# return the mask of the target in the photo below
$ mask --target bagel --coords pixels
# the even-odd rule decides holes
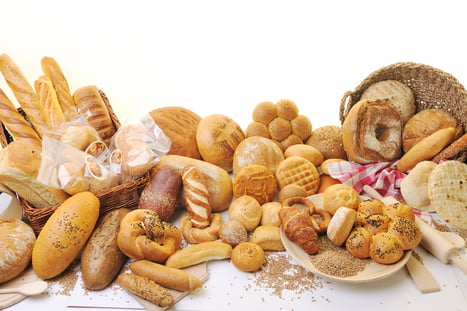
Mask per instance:
[[[170,223],[161,220],[156,212],[148,209],[137,209],[128,213],[121,221],[120,228],[117,237],[117,245],[124,254],[133,259],[147,259],[155,262],[162,263],[180,247],[182,242],[182,234],[176,226]]]
[[[392,161],[398,158],[401,152],[403,123],[400,115],[390,104],[387,99],[365,99],[356,103],[350,110],[342,125],[342,136],[344,148],[349,159],[360,164],[366,164],[376,162],[387,162]]]

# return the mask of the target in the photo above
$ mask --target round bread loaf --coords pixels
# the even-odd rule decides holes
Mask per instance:
[[[349,235],[345,243],[345,247],[348,252],[353,256],[359,258],[369,258],[370,247],[372,238],[372,233],[363,227],[357,227],[352,230]]]
[[[409,119],[403,128],[402,137],[402,147],[405,152],[409,151],[415,144],[424,138],[429,136],[440,129],[451,127],[455,128],[455,139],[459,138],[462,135],[463,131],[462,125],[456,120],[456,118],[446,111],[441,109],[426,109],[418,112]]]
[[[248,241],[248,233],[244,225],[239,221],[234,219],[232,220],[224,221],[221,225],[218,234],[221,241],[230,245],[233,247],[242,242]]]
[[[385,264],[392,264],[398,261],[403,257],[404,253],[402,246],[395,236],[390,233],[386,232],[381,232],[374,235],[370,246],[370,257],[378,263]]]
[[[196,139],[199,151],[203,160],[219,166],[229,172],[232,171],[233,163],[233,158],[234,152],[241,141],[245,139],[244,133],[240,126],[233,120],[225,115],[217,114],[212,114],[203,118],[202,118],[198,125],[196,133]]]
[[[356,190],[351,187],[344,184],[336,184],[328,187],[323,193],[323,206],[326,210],[332,214],[336,212],[338,208],[342,207],[347,207],[356,211],[360,202],[360,198]]]
[[[171,147],[168,154],[185,156],[196,159],[201,159],[196,140],[196,132],[198,125],[201,120],[201,117],[191,110],[177,106],[169,106],[155,109],[149,112],[150,115],[156,123],[170,140],[171,142]]]
[[[284,155],[277,143],[267,138],[259,136],[251,136],[253,137],[248,137],[238,144],[233,156],[233,174],[236,175],[243,167],[255,164],[265,166],[274,173],[280,162],[284,159]]]
[[[260,165],[254,164],[243,167],[235,176],[233,180],[233,195],[238,198],[244,195],[248,195],[257,200],[260,205],[273,200],[277,192],[277,183],[274,175],[267,167]]]
[[[306,191],[306,196],[312,195],[316,193],[319,187],[320,178],[319,177],[319,173],[315,165],[306,159],[298,156],[290,156],[281,162],[276,170],[275,175],[280,189],[282,189],[286,186],[291,184],[295,184],[303,187]]]
[[[19,219],[0,219],[0,284],[8,281],[14,278],[24,271],[31,261],[33,247],[36,241],[36,237],[31,227]]]
[[[248,232],[254,230],[260,223],[262,215],[262,209],[261,205],[254,197],[247,195],[242,195],[233,200],[228,210],[229,220],[235,220],[241,223],[245,228]]]
[[[231,260],[235,267],[242,271],[251,272],[259,270],[263,265],[265,261],[265,255],[264,251],[258,244],[251,242],[242,242],[233,248],[231,255]]]
[[[324,158],[324,160],[332,158],[347,159],[347,155],[343,145],[342,136],[342,128],[339,126],[330,125],[327,125],[314,129],[311,133],[310,137],[306,140],[306,144],[313,146],[321,152]]]
[[[401,244],[403,249],[407,250],[415,248],[422,240],[422,234],[415,222],[402,217],[394,217],[389,226],[387,232],[391,233],[398,239]]]

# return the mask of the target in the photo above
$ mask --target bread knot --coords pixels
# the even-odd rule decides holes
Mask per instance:
[[[222,224],[222,218],[221,214],[213,213],[211,221],[208,227],[202,229],[194,227],[189,214],[182,217],[180,224],[183,237],[188,243],[195,244],[203,242],[214,241],[218,239],[219,233],[220,228]]]

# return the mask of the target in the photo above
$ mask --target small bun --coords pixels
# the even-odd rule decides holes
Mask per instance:
[[[340,126],[326,125],[321,127],[320,127],[313,130],[309,138],[307,139],[306,144],[310,145],[318,149],[322,153],[325,160],[330,158],[347,159],[347,155],[343,145],[342,134],[342,129]]]
[[[297,106],[293,101],[286,99],[280,99],[276,104],[276,106],[277,116],[283,118],[287,120],[292,120],[298,116],[298,111],[299,111]]]
[[[345,243],[345,246],[348,252],[353,256],[359,258],[368,258],[370,255],[370,247],[373,234],[365,228],[361,227],[357,227],[352,230],[349,235]]]
[[[394,235],[398,239],[401,244],[403,249],[406,250],[412,249],[416,247],[420,243],[422,238],[422,234],[416,223],[405,218],[399,217],[395,217],[390,224],[388,228],[388,232]]]
[[[245,130],[245,137],[249,137],[258,136],[268,138],[270,138],[270,135],[269,130],[267,125],[263,123],[253,121],[249,124]]]
[[[259,270],[263,265],[265,261],[265,255],[264,251],[258,244],[250,242],[242,242],[233,248],[231,255],[231,260],[234,266],[240,270],[247,272],[251,272]]]
[[[309,137],[311,135],[312,129],[312,124],[308,117],[307,117],[303,115],[299,115],[290,121],[292,128],[292,134],[293,134],[299,137],[302,141],[306,141]]]
[[[305,144],[295,144],[285,149],[284,154],[285,158],[292,156],[299,156],[304,158],[308,160],[316,166],[320,166],[324,160],[324,158],[321,152],[316,148],[312,146]]]
[[[413,209],[409,205],[402,203],[398,202],[400,203],[395,203],[387,205],[383,208],[383,213],[393,219],[398,216],[398,217],[402,217],[407,219],[413,222],[415,221],[415,215]]]
[[[327,235],[329,239],[333,244],[337,246],[341,246],[346,240],[354,225],[355,218],[357,212],[353,209],[342,206],[337,209],[330,221],[327,230]]]
[[[323,193],[323,206],[326,210],[332,214],[334,214],[338,208],[343,206],[355,210],[357,210],[360,200],[359,196],[355,189],[351,187],[344,184],[336,184],[328,187]]]
[[[398,261],[403,257],[404,253],[402,246],[395,236],[390,233],[386,232],[381,232],[374,235],[370,246],[370,257],[378,263],[385,264],[392,264]]]
[[[230,221],[231,220],[236,220],[243,224],[243,225],[247,231],[251,231],[255,229],[259,224],[261,220],[262,214],[262,208],[259,202],[253,197],[246,195],[242,195],[234,200],[231,204],[228,211]]]
[[[282,204],[279,202],[267,202],[262,205],[262,215],[260,223],[262,226],[271,225],[279,227],[280,225],[279,211],[282,207]]]
[[[257,244],[265,251],[281,251],[285,250],[284,246],[281,239],[280,232],[280,227],[271,225],[267,225],[263,226],[258,226],[253,232],[251,238],[251,242]]]
[[[382,214],[372,214],[365,217],[363,226],[367,229],[373,234],[375,234],[381,232],[387,232],[388,229],[391,222],[391,218],[389,216]]]
[[[266,166],[273,174],[277,167],[282,160],[284,160],[284,156],[283,152],[276,142],[267,138],[259,136],[246,137],[242,142],[240,142],[235,151],[233,157],[233,174],[236,175],[243,167],[254,164]]]
[[[374,199],[369,199],[361,201],[358,206],[357,211],[363,213],[367,215],[378,214],[383,214],[383,212],[385,205],[381,200],[376,199],[372,198]]]
[[[292,133],[292,129],[290,123],[287,119],[280,117],[278,117],[274,119],[268,124],[268,128],[270,133],[271,138],[277,141],[281,141],[286,139]]]
[[[289,184],[285,186],[279,191],[279,193],[278,198],[280,202],[282,202],[289,198],[296,197],[306,197],[307,195],[305,188],[297,184]]]
[[[250,196],[257,200],[259,204],[263,204],[272,201],[276,195],[277,189],[277,183],[274,175],[267,167],[260,165],[249,165],[242,168],[235,176],[233,180],[233,194],[238,198],[244,195]]]
[[[233,247],[242,242],[248,241],[248,235],[247,231],[242,223],[236,220],[229,220],[224,222],[223,222],[219,230],[219,237],[222,242],[229,244]]]
[[[256,105],[253,111],[252,116],[253,121],[261,123],[268,125],[273,119],[277,117],[277,113],[276,106],[274,103],[267,101],[260,103]]]

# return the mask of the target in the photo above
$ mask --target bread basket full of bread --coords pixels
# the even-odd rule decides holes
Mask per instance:
[[[121,124],[104,92],[94,85],[87,85],[71,91],[66,78],[57,62],[52,57],[44,57],[41,61],[42,75],[30,84],[21,70],[8,55],[4,54],[0,56],[1,72],[19,105],[19,109],[4,91],[0,89],[0,117],[2,121],[0,132],[0,140],[2,145],[1,156],[0,182],[15,192],[21,203],[24,212],[36,234],[40,231],[50,216],[63,201],[74,194],[86,190],[93,192],[100,200],[100,214],[122,207],[133,207],[138,204],[141,192],[149,179],[149,169],[154,163],[155,155],[148,152],[148,146],[139,141],[131,146],[132,137],[141,136],[145,129],[142,124]],[[139,163],[131,167],[128,155],[136,150],[140,151],[137,154]],[[167,148],[170,142],[166,141]]]

